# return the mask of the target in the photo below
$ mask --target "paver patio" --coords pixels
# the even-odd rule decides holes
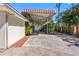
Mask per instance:
[[[73,46],[70,47],[67,45],[71,44],[60,39],[62,38],[57,36],[58,35],[53,35],[41,34],[37,34],[39,35],[34,35],[30,36],[30,38],[26,41],[22,47],[9,48],[9,49],[5,51],[0,55],[20,55],[29,56],[27,55],[31,56],[32,54],[32,56],[37,55],[35,56],[39,55],[38,56],[42,55],[43,56],[47,55],[52,56],[50,55],[55,56],[63,56],[64,55],[65,56],[70,55],[70,56],[74,55],[75,56],[79,55],[79,47]]]

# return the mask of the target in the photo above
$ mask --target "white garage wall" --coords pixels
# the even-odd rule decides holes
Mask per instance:
[[[12,16],[9,16],[8,21],[8,46],[10,46],[20,39],[24,37],[25,35],[25,22],[22,20],[16,20],[18,19]]]
[[[6,48],[6,13],[4,12],[0,12],[0,48]]]

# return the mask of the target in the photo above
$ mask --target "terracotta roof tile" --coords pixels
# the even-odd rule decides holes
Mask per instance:
[[[44,13],[55,14],[55,12],[50,10],[35,10],[27,9],[22,12],[34,13]]]

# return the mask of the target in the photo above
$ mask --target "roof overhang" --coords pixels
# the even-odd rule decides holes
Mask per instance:
[[[9,15],[13,15],[19,18],[24,21],[29,22],[29,20],[27,19],[14,9],[13,7],[6,3],[0,3],[0,11],[4,11],[8,13]]]

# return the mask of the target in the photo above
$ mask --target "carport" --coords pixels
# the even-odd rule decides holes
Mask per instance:
[[[48,25],[46,24],[48,24],[51,19],[53,19],[54,14],[55,16],[55,11],[53,10],[39,10],[33,9],[35,10],[30,9],[26,9],[22,11],[22,15],[26,16],[24,15],[30,14],[30,17],[34,26],[35,31],[39,31],[40,29],[46,25],[47,25],[47,32],[48,34]]]

